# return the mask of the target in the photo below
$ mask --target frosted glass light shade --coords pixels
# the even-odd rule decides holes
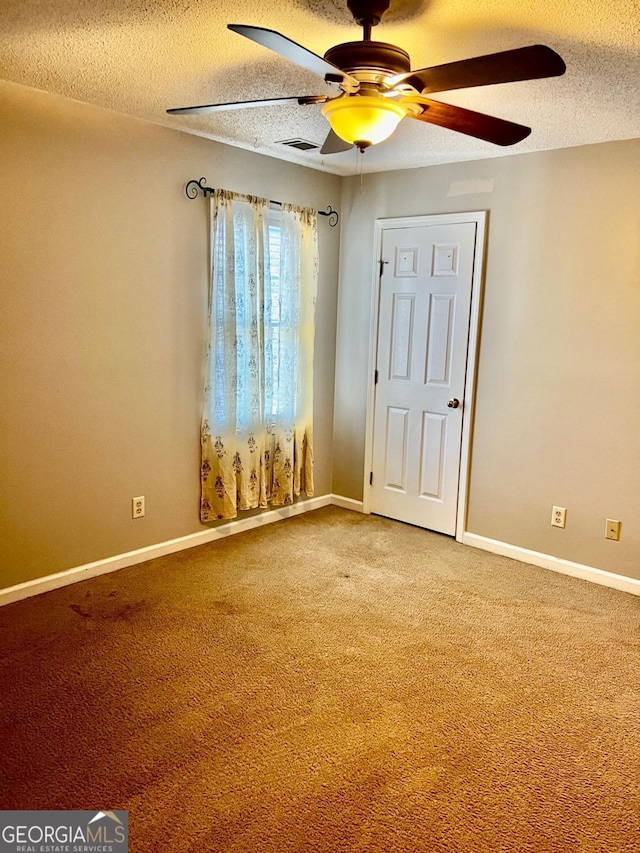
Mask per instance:
[[[328,120],[334,132],[347,143],[362,145],[363,147],[381,142],[392,134],[407,111],[403,106],[382,97],[366,95],[353,95],[330,100],[322,108],[322,113]]]

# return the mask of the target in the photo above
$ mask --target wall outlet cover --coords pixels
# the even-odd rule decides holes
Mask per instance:
[[[145,496],[140,496],[132,498],[132,518],[134,519],[143,517],[145,514]]]

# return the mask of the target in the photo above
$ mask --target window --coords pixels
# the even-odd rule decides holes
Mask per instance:
[[[291,502],[302,488],[312,495],[312,407],[313,321],[317,266],[316,213],[286,206],[281,210],[273,210],[262,200],[217,191],[212,208],[212,273],[210,295],[210,339],[202,435],[202,517],[233,517],[239,509]]]

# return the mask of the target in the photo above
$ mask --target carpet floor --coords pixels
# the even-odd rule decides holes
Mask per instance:
[[[640,599],[466,547],[448,538],[388,520],[331,507],[10,605],[0,610],[0,809],[128,809],[131,853],[357,853],[520,853],[638,853],[640,846]]]

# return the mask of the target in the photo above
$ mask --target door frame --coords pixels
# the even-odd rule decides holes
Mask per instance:
[[[371,514],[371,494],[370,475],[373,463],[373,443],[375,387],[375,374],[378,346],[378,340],[382,250],[384,231],[388,229],[407,228],[434,225],[472,223],[476,224],[476,238],[472,277],[469,333],[465,377],[460,466],[455,539],[461,543],[466,527],[472,431],[475,406],[476,374],[484,277],[484,265],[487,224],[487,211],[474,211],[466,213],[439,214],[377,219],[375,223],[374,255],[369,345],[365,446],[365,464],[363,494],[363,513]]]

